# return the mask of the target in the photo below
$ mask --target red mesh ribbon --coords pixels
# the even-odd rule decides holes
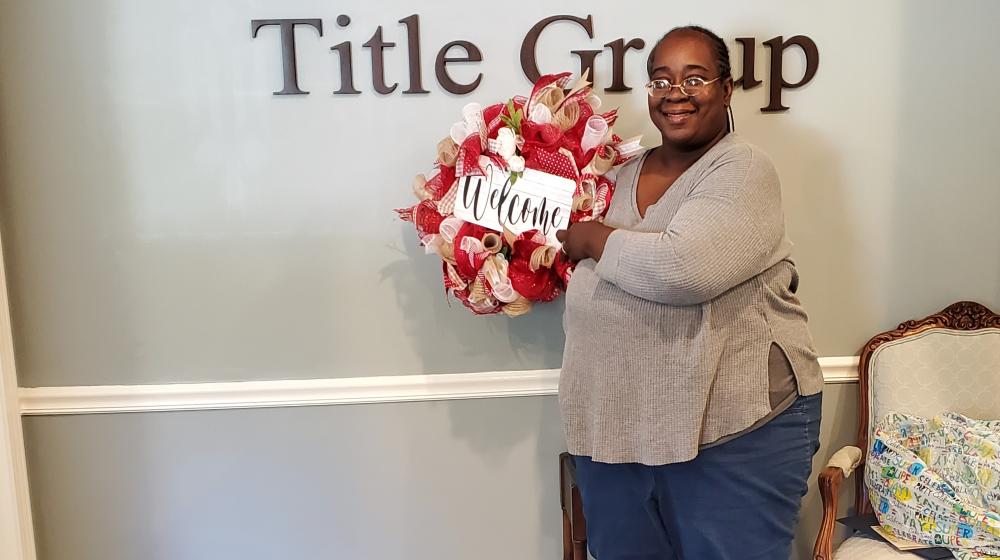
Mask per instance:
[[[571,261],[569,261],[565,254],[561,252],[556,255],[556,259],[552,267],[562,282],[562,286],[565,287],[568,283],[573,271],[574,265]]]
[[[440,165],[436,174],[428,180],[424,187],[431,195],[434,201],[440,200],[448,191],[454,182],[456,177],[455,168],[451,166]]]
[[[488,138],[496,138],[497,132],[501,127],[505,126],[503,122],[500,118],[501,115],[510,116],[505,104],[496,104],[488,107],[483,110],[484,121],[486,124],[487,134]]]
[[[556,283],[557,278],[552,269],[544,267],[540,268],[536,271],[532,271],[530,265],[530,258],[535,249],[544,245],[544,237],[538,238],[537,231],[533,230],[522,234],[513,242],[513,257],[510,262],[508,270],[508,275],[515,290],[529,300],[547,302],[553,300],[559,293],[559,288]]]
[[[554,151],[558,150],[563,140],[563,133],[554,124],[540,124],[528,121],[522,122],[521,131],[524,141],[524,145],[521,150],[522,156],[528,159],[534,150],[539,149]]]
[[[577,180],[578,176],[578,169],[571,158],[564,154],[543,149],[534,149],[526,160],[526,167],[569,179]]]
[[[564,147],[568,149],[573,155],[576,163],[580,169],[587,165],[592,157],[592,149],[589,154],[584,153],[580,145],[580,141],[583,135],[587,120],[594,115],[593,109],[588,103],[580,102],[580,115],[574,126],[565,132],[565,138]]]
[[[463,224],[456,234],[453,245],[455,257],[457,263],[456,268],[460,276],[466,281],[471,283],[475,279],[479,272],[486,257],[484,254],[471,254],[462,248],[462,240],[466,237],[470,237],[479,241],[489,230],[481,226],[467,222]]]
[[[484,173],[479,164],[479,157],[483,152],[483,146],[479,135],[474,134],[465,139],[460,147],[455,169],[455,174],[461,177],[473,175],[483,175]]]
[[[429,234],[438,234],[440,223],[443,221],[444,217],[438,213],[436,205],[430,201],[426,200],[413,207],[413,217],[412,221],[415,225],[418,231],[418,235],[422,238]]]

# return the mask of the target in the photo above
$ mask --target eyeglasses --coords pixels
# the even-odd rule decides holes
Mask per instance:
[[[653,98],[659,99],[669,96],[673,88],[678,88],[682,94],[689,97],[693,97],[697,96],[705,91],[707,86],[721,79],[721,76],[711,80],[707,81],[699,77],[690,77],[685,79],[679,84],[671,84],[667,79],[661,79],[653,80],[646,84],[646,88],[649,95]]]

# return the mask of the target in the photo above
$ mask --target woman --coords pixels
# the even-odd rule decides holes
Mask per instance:
[[[561,235],[565,253],[579,263],[569,284],[564,322],[567,337],[559,396],[569,450],[574,456],[583,500],[591,551],[598,560],[639,559],[719,560],[788,559],[801,501],[818,444],[822,375],[796,292],[798,278],[785,234],[778,177],[765,153],[730,132],[728,113],[733,87],[727,45],[713,33],[700,27],[682,27],[667,33],[654,48],[649,59],[649,114],[662,136],[662,144],[620,169],[617,190],[604,223],[577,223]]]

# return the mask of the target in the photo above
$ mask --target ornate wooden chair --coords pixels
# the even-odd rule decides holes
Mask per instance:
[[[847,447],[837,452],[819,476],[819,485],[824,508],[823,519],[814,549],[814,560],[876,560],[896,558],[916,559],[915,555],[898,551],[882,541],[858,536],[850,537],[833,553],[832,543],[838,506],[838,491],[845,478],[857,470],[855,512],[862,515],[873,512],[864,483],[863,469],[873,422],[893,410],[921,416],[931,416],[948,411],[955,411],[977,419],[1000,418],[1000,317],[982,305],[972,302],[959,302],[928,318],[905,322],[894,330],[875,335],[863,348],[859,368],[859,427],[857,448]]]

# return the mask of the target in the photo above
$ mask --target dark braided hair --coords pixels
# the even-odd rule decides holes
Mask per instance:
[[[716,52],[716,61],[720,74],[723,79],[732,77],[729,50],[724,40],[712,31],[700,26],[694,25],[687,25],[673,28],[661,37],[653,47],[647,60],[647,73],[651,76],[652,71],[653,57],[656,50],[667,37],[676,32],[683,31],[690,31],[698,33],[704,36],[710,40]]]
[[[647,74],[651,78],[653,66],[653,58],[657,49],[666,38],[675,32],[688,31],[694,32],[700,34],[708,39],[714,48],[716,55],[716,63],[720,73],[720,77],[723,81],[732,78],[729,49],[724,40],[712,31],[704,27],[696,25],[688,25],[673,28],[662,36],[653,47],[647,59]],[[734,118],[731,108],[727,106],[728,117],[727,122],[727,129],[732,132],[735,128]]]

